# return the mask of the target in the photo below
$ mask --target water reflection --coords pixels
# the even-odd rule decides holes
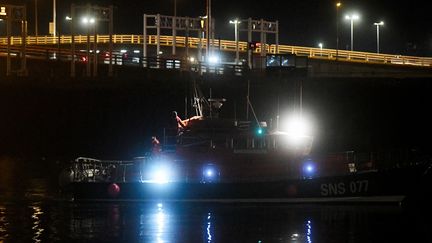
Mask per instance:
[[[164,243],[164,239],[163,241],[164,235],[164,230],[166,222],[166,216],[163,210],[163,206],[160,202],[157,206],[158,212],[157,210],[156,217],[156,223],[157,227],[156,232],[156,242],[159,243]]]
[[[427,220],[421,221],[397,207],[351,206],[281,206],[227,205],[223,204],[207,205],[203,204],[157,203],[38,203],[13,203],[0,204],[0,241],[39,242],[65,241],[70,242],[152,242],[156,243],[187,242],[204,242],[208,243],[223,242],[369,242],[393,242],[405,238],[412,242],[426,242],[430,239],[421,238],[428,236],[431,225]]]
[[[311,222],[312,221],[308,220],[306,226],[306,238],[308,243],[312,243],[312,229]]]
[[[6,213],[6,209],[5,207],[0,205],[0,240],[3,240],[7,238],[8,236],[7,229],[8,221],[7,223]]]
[[[211,243],[212,241],[212,225],[211,223],[212,217],[211,213],[208,213],[207,216],[206,225],[206,229],[207,243]]]
[[[42,234],[44,230],[43,227],[43,225],[41,225],[41,220],[40,218],[43,213],[41,207],[37,206],[30,206],[33,210],[34,211],[31,217],[33,220],[33,225],[32,230],[34,231],[33,242],[41,242]]]

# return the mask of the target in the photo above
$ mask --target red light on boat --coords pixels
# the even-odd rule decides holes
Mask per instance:
[[[108,188],[108,194],[112,197],[117,197],[120,192],[120,187],[115,183],[113,183],[109,185]]]

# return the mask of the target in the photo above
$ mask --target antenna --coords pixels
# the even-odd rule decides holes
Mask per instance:
[[[279,130],[279,126],[280,110],[280,97],[278,94],[277,103],[277,109],[276,124],[276,130]]]
[[[209,92],[209,97],[211,101],[212,98],[212,90],[210,87]],[[210,105],[209,110],[210,114],[210,118],[212,118],[212,105]]]
[[[249,99],[249,96],[247,96],[247,100],[248,106],[250,106],[252,112],[257,123],[260,128],[261,128],[261,126],[255,112],[253,107]]]
[[[246,103],[247,101],[246,108],[246,120],[250,119],[249,118],[249,102],[250,86],[250,80],[248,80],[247,86],[247,90]]]
[[[300,80],[300,89],[299,93],[300,91],[299,100],[299,105],[300,117],[302,117],[302,98],[303,94],[301,93],[303,93],[302,88],[302,80]]]

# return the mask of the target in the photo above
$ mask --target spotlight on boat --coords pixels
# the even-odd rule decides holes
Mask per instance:
[[[156,183],[167,183],[168,181],[168,177],[169,179],[167,172],[165,170],[161,169],[157,171],[155,171],[154,178],[153,178]]]
[[[173,178],[173,173],[168,166],[161,165],[153,167],[149,171],[149,182],[154,183],[160,184],[164,184],[170,182]]]
[[[219,179],[220,173],[216,166],[213,164],[210,163],[203,166],[202,173],[201,183],[213,183],[218,181]]]
[[[211,55],[213,56],[209,56],[208,62],[210,63],[208,64],[215,65],[217,64],[220,63],[220,57],[216,55]]]
[[[283,127],[283,129],[289,136],[290,143],[291,142],[297,144],[304,140],[304,138],[310,137],[312,132],[312,128],[311,124],[308,119],[307,119],[303,116],[293,116],[288,119],[287,120]]]

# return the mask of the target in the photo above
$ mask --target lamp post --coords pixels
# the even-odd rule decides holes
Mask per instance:
[[[82,24],[86,26],[87,34],[87,48],[86,67],[86,71],[87,77],[89,77],[91,76],[90,51],[90,33],[89,29],[91,25],[92,26],[94,27],[95,23],[95,18],[93,17],[83,17],[81,20]],[[96,45],[96,39],[95,37],[94,42]],[[95,52],[96,52],[96,50],[94,50]],[[94,31],[95,33],[95,28]],[[96,49],[95,47],[94,49]],[[96,56],[95,57],[96,59]]]
[[[2,36],[2,31],[3,33],[2,28],[3,28],[2,25],[3,27],[3,22],[7,22],[5,21],[1,18],[0,19],[0,36]]]
[[[322,56],[323,43],[319,43],[318,45],[320,49],[320,55]]]
[[[37,0],[35,0],[35,35],[37,38],[38,34],[38,5]]]
[[[53,37],[56,37],[56,0],[53,0]]]
[[[338,58],[339,42],[339,9],[341,6],[341,2],[337,2],[336,5],[336,61]]]
[[[377,53],[380,53],[379,42],[379,27],[384,25],[384,23],[385,22],[381,21],[377,23],[374,23],[374,24],[377,28]]]
[[[242,22],[237,19],[233,20],[230,20],[230,24],[234,24],[235,30],[235,36],[236,50],[236,54],[235,63],[238,64],[239,62],[239,39],[238,34],[239,36],[238,24]]]
[[[351,15],[346,15],[346,17],[345,18],[349,20],[350,20],[351,32],[351,51],[353,51],[353,26],[354,20],[358,20],[359,18],[359,16],[355,14]]]
[[[207,15],[206,30],[206,35],[207,33],[206,40],[206,61],[209,61],[210,53],[211,49],[210,47],[211,43],[210,41],[212,34],[212,24],[211,5],[211,0],[206,0],[207,5],[206,8]]]

